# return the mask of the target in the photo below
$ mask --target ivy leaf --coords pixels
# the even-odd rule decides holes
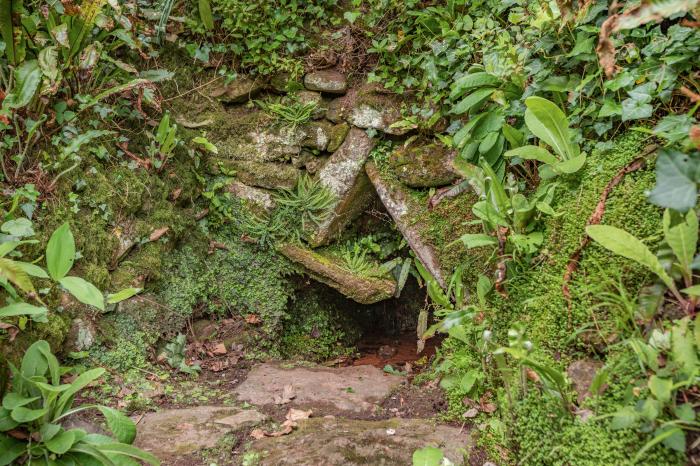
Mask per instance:
[[[682,212],[686,212],[697,204],[697,183],[700,173],[700,160],[696,157],[692,157],[675,150],[661,149],[656,164],[656,185],[649,195],[649,201],[659,206],[673,209]]]
[[[653,113],[653,106],[639,99],[633,98],[627,98],[622,103],[622,112],[621,110],[622,121],[650,118]]]

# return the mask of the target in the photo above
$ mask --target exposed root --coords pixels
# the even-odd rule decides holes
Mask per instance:
[[[624,178],[628,174],[638,170],[645,166],[648,155],[654,152],[658,148],[654,143],[644,149],[641,155],[620,170],[608,183],[602,192],[596,207],[586,223],[586,227],[590,225],[596,225],[600,223],[605,212],[606,203],[609,196],[612,191]],[[567,302],[569,328],[571,325],[571,318],[572,302],[569,284],[578,267],[579,262],[584,249],[589,244],[591,239],[588,235],[584,235],[579,246],[570,257],[563,277],[562,292]]]

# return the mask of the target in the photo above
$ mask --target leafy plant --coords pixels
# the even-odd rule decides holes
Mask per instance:
[[[612,414],[612,428],[616,430],[631,428],[635,428],[642,432],[649,433],[652,437],[638,452],[634,459],[635,462],[642,458],[645,452],[657,444],[682,452],[686,451],[686,430],[696,431],[700,426],[696,419],[694,406],[679,396],[682,391],[689,389],[697,384],[700,354],[700,333],[698,324],[687,317],[674,322],[670,330],[663,331],[658,329],[652,331],[648,341],[638,338],[629,339],[627,343],[634,351],[645,374],[650,373],[641,388],[646,392],[646,398],[641,399],[633,406],[624,406]]]
[[[507,361],[500,356],[509,355],[518,364],[520,379],[520,385],[525,395],[527,391],[528,378],[524,368],[529,368],[535,372],[546,393],[559,399],[564,412],[572,414],[573,408],[569,399],[568,386],[568,380],[563,372],[549,365],[534,360],[530,355],[533,349],[533,345],[531,341],[525,339],[523,329],[518,327],[508,330],[508,346],[502,346],[492,351],[502,377],[507,377],[506,373]],[[510,384],[506,383],[506,390]]]
[[[348,243],[342,251],[341,256],[344,262],[344,266],[354,274],[362,276],[370,275],[372,271],[377,267],[367,258],[367,250],[357,243]]]
[[[257,105],[261,107],[265,112],[278,118],[284,123],[293,128],[295,128],[307,122],[311,119],[314,112],[317,106],[316,102],[311,102],[305,103],[297,100],[294,100],[287,104],[280,102],[270,102],[256,101]]]
[[[148,154],[155,168],[160,169],[172,155],[174,150],[181,141],[177,136],[177,130],[178,128],[176,124],[170,124],[170,115],[167,111],[161,119],[156,132],[152,137],[150,146],[148,148]]]
[[[186,341],[186,336],[183,334],[179,334],[176,338],[165,346],[165,356],[166,360],[170,366],[184,373],[192,375],[198,374],[201,369],[199,365],[188,365],[186,359],[185,353]]]
[[[700,157],[697,151],[687,154],[671,149],[661,149],[656,162],[656,185],[649,195],[649,201],[662,207],[674,209],[681,212],[685,212],[694,207],[697,203],[698,194],[697,185],[700,181]]]
[[[39,296],[31,278],[51,280],[59,285],[79,301],[103,311],[105,307],[105,300],[102,292],[89,282],[80,277],[68,275],[73,266],[76,254],[75,242],[68,223],[65,223],[53,232],[46,246],[46,270],[32,262],[28,262],[7,258],[10,253],[17,253],[16,249],[22,244],[36,243],[36,240],[20,239],[34,234],[30,221],[24,218],[5,222],[1,228],[15,234],[10,241],[0,242],[0,286],[8,293],[11,303],[0,309],[0,318],[17,317],[28,317],[39,322],[47,322],[47,309]],[[137,289],[126,289],[109,296],[110,303],[115,303],[134,295]],[[36,301],[40,306],[27,303],[24,298]]]
[[[277,204],[294,210],[298,215],[301,231],[306,231],[319,226],[329,218],[336,203],[336,199],[332,192],[318,180],[306,175],[302,175],[298,180],[294,189],[281,191],[275,198]]]
[[[532,254],[537,251],[543,240],[542,232],[537,230],[537,221],[542,214],[555,215],[551,207],[557,184],[549,183],[540,185],[530,199],[518,192],[517,184],[512,180],[508,180],[508,185],[504,185],[488,163],[482,160],[480,167],[455,160],[455,166],[481,199],[473,205],[472,212],[482,225],[484,233],[463,235],[460,239],[468,249],[487,246],[497,248],[499,255],[503,256],[508,253]]]
[[[581,153],[579,145],[572,142],[573,136],[568,127],[568,121],[563,111],[557,105],[546,99],[534,96],[526,99],[525,103],[527,107],[524,118],[528,129],[537,137],[553,149],[555,155],[543,147],[532,145],[526,145],[509,150],[504,155],[508,157],[516,157],[528,160],[536,160],[544,164],[539,169],[542,179],[549,179],[562,174],[573,174],[582,168],[586,159],[586,153]]]
[[[632,260],[644,266],[654,273],[673,295],[682,309],[687,313],[693,313],[697,303],[697,298],[700,294],[700,285],[693,285],[693,272],[698,239],[698,218],[694,210],[689,210],[685,215],[666,209],[663,219],[664,240],[665,244],[659,251],[659,255],[654,255],[644,243],[624,230],[609,225],[591,225],[586,228],[587,234],[599,244],[614,253]],[[670,249],[670,261],[663,260],[660,255]],[[680,290],[675,283],[680,280],[685,286]]]
[[[470,114],[470,119],[461,129],[454,134],[453,142],[460,150],[460,157],[475,164],[479,164],[481,158],[489,163],[495,173],[502,179],[505,172],[505,163],[502,156],[506,141],[512,139],[513,129],[506,123],[504,110],[509,100],[518,99],[522,93],[522,89],[512,83],[487,72],[480,66],[474,66],[464,75],[456,79],[452,85],[449,98],[456,102],[450,112],[454,114]]]
[[[98,368],[85,371],[69,383],[61,383],[61,378],[66,369],[60,367],[47,342],[40,339],[27,349],[19,369],[11,365],[13,377],[11,389],[4,397],[0,409],[0,465],[8,465],[17,463],[54,465],[95,464],[109,465],[120,464],[137,464],[138,460],[153,465],[161,464],[156,457],[131,445],[136,435],[136,427],[130,419],[115,409],[98,405],[86,405],[73,407],[75,396],[84,388],[104,374],[104,369]],[[68,417],[89,409],[98,410],[104,417],[113,437],[88,433],[81,429],[65,429],[62,424]]]

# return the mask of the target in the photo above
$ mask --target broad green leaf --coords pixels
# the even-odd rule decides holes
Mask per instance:
[[[199,136],[201,137],[196,137],[192,139],[192,142],[201,145],[208,151],[214,154],[218,154],[218,150],[217,146],[213,144],[206,138]]]
[[[211,8],[209,0],[199,0],[199,12],[202,23],[208,31],[214,29],[214,22]]]
[[[17,219],[10,220],[4,223],[0,227],[0,231],[12,236],[21,237],[34,235],[34,231],[32,227],[32,223],[29,219],[25,218],[19,218]]]
[[[38,409],[31,409],[24,407],[17,407],[11,411],[11,415],[12,419],[20,423],[25,423],[34,421],[42,417],[48,413],[48,408]]]
[[[97,308],[104,311],[105,306],[104,299],[101,291],[93,285],[80,277],[68,276],[59,280],[59,283],[79,301]]]
[[[484,102],[487,99],[495,92],[495,88],[482,88],[475,91],[467,96],[461,100],[452,108],[451,113],[458,114],[462,114],[467,112]]]
[[[578,172],[582,168],[586,161],[586,154],[581,154],[571,159],[562,161],[552,165],[552,170],[557,173],[564,174],[572,174]]]
[[[691,403],[684,403],[674,408],[674,413],[678,419],[689,423],[694,421],[696,416],[695,411]]]
[[[431,326],[422,337],[424,339],[428,339],[435,335],[435,332],[446,333],[455,326],[463,324],[467,320],[473,319],[474,314],[471,308],[466,309],[462,309],[450,312],[439,322]]]
[[[45,442],[55,437],[58,433],[62,431],[62,427],[58,424],[46,423],[41,426],[40,432],[41,436],[41,440]]]
[[[102,368],[94,368],[83,373],[79,376],[71,383],[71,387],[61,395],[58,401],[56,411],[59,416],[68,408],[70,407],[69,404],[72,400],[73,396],[93,381],[102,376],[106,371]]]
[[[653,396],[660,401],[664,403],[670,401],[672,391],[673,383],[672,379],[662,378],[655,375],[652,375],[648,381],[648,386]]]
[[[42,77],[42,73],[37,60],[31,60],[23,63],[15,70],[14,75],[15,84],[11,91],[8,93],[2,103],[3,108],[8,108],[17,109],[25,107],[31,102],[39,87]]]
[[[700,296],[700,285],[696,285],[680,290],[684,293],[695,297]]]
[[[478,72],[476,73],[467,74],[459,78],[453,83],[450,95],[450,99],[454,99],[461,95],[464,91],[472,89],[476,87],[495,86],[500,82],[499,78],[486,72]]]
[[[16,261],[17,266],[23,270],[27,275],[38,278],[48,279],[49,277],[45,270],[38,266],[34,264],[26,262]]]
[[[497,176],[489,164],[482,160],[480,165],[486,177],[486,195],[493,207],[496,208],[501,215],[505,215],[510,206],[509,198],[501,181],[501,178]]]
[[[70,430],[66,431],[62,431],[49,440],[44,442],[49,451],[61,455],[65,453],[74,445],[75,441],[75,433]]]
[[[591,225],[586,228],[587,234],[602,246],[614,253],[635,261],[647,267],[659,277],[668,288],[675,288],[673,280],[666,272],[656,256],[638,239],[624,230],[612,226],[604,225]]]
[[[26,442],[21,442],[4,434],[0,434],[0,466],[13,465],[15,460],[21,455],[26,452]],[[0,1],[0,9],[2,6],[2,1]]]
[[[3,432],[11,430],[17,427],[18,423],[11,418],[11,411],[0,406],[0,432]],[[2,435],[0,433],[0,439],[2,439]]]
[[[105,443],[98,446],[99,451],[107,455],[117,455],[130,457],[147,463],[154,466],[158,466],[162,463],[153,455],[137,448],[133,446],[122,443]]]
[[[118,441],[122,443],[129,444],[133,443],[136,436],[136,426],[129,418],[117,410],[104,406],[99,406],[98,409],[104,416],[110,430]]]
[[[491,236],[484,234],[465,234],[460,237],[460,241],[469,249],[481,247],[486,246],[493,246],[498,244],[497,239]]]
[[[659,151],[659,155],[656,162],[656,185],[649,195],[649,201],[659,206],[673,209],[682,212],[686,212],[697,204],[697,191],[696,182],[700,176],[700,161],[697,157],[693,157],[674,150],[664,149]]]
[[[546,164],[555,164],[559,162],[557,158],[547,150],[541,147],[532,145],[527,145],[510,150],[504,153],[504,157],[517,157],[528,160],[536,160]]]
[[[8,410],[12,410],[18,407],[25,406],[35,401],[40,399],[40,397],[25,397],[18,393],[10,392],[3,397],[2,403],[2,407]]]
[[[475,370],[470,370],[460,379],[460,389],[465,393],[469,393],[472,389],[474,385],[478,378],[478,372]]]
[[[48,309],[44,307],[35,306],[24,302],[19,302],[0,308],[0,318],[7,317],[21,316],[23,315],[30,316],[47,315]]]
[[[689,273],[696,249],[698,240],[698,219],[694,209],[690,209],[684,217],[673,213],[670,209],[666,209],[663,218],[663,228],[666,241],[672,250],[685,273]]]
[[[109,304],[114,304],[123,301],[132,297],[136,295],[142,291],[142,288],[136,288],[130,287],[132,288],[126,288],[116,293],[108,295],[106,301]]]
[[[539,97],[533,96],[526,99],[525,103],[527,107],[524,118],[527,126],[533,134],[550,146],[562,159],[567,160],[571,159],[579,155],[579,150],[578,146],[572,143],[566,116],[560,108],[549,100]]]
[[[413,466],[440,466],[442,462],[444,456],[442,451],[438,448],[432,447],[425,447],[415,451],[413,454],[412,459]]]
[[[75,257],[75,244],[73,235],[67,222],[57,229],[51,236],[47,245],[46,254],[47,268],[51,277],[57,281],[61,280],[72,268]]]

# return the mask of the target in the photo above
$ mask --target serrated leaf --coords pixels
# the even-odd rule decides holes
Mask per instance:
[[[671,344],[673,360],[681,369],[681,373],[688,377],[695,373],[698,366],[698,360],[697,353],[694,342],[694,334],[688,329],[689,321],[687,317],[676,322],[671,331]]]
[[[98,409],[104,416],[107,424],[110,430],[118,441],[122,443],[129,444],[133,443],[136,436],[136,426],[129,418],[117,410],[104,406],[99,406]]]
[[[611,428],[614,430],[626,429],[632,427],[638,423],[639,419],[639,414],[632,407],[628,406],[617,411],[613,416],[611,424]]]
[[[655,398],[664,403],[670,401],[672,391],[673,383],[671,379],[662,378],[652,374],[648,381],[648,386],[652,394]]]
[[[665,239],[675,255],[684,272],[689,273],[694,257],[698,241],[698,220],[697,215],[693,209],[690,209],[684,217],[673,213],[670,209],[666,209],[663,218],[663,227]]]
[[[612,226],[604,225],[591,225],[586,228],[587,234],[599,244],[614,253],[635,261],[647,267],[653,272],[670,288],[674,288],[674,284],[673,280],[666,272],[656,256],[649,250],[647,246],[634,236],[623,230]]]

